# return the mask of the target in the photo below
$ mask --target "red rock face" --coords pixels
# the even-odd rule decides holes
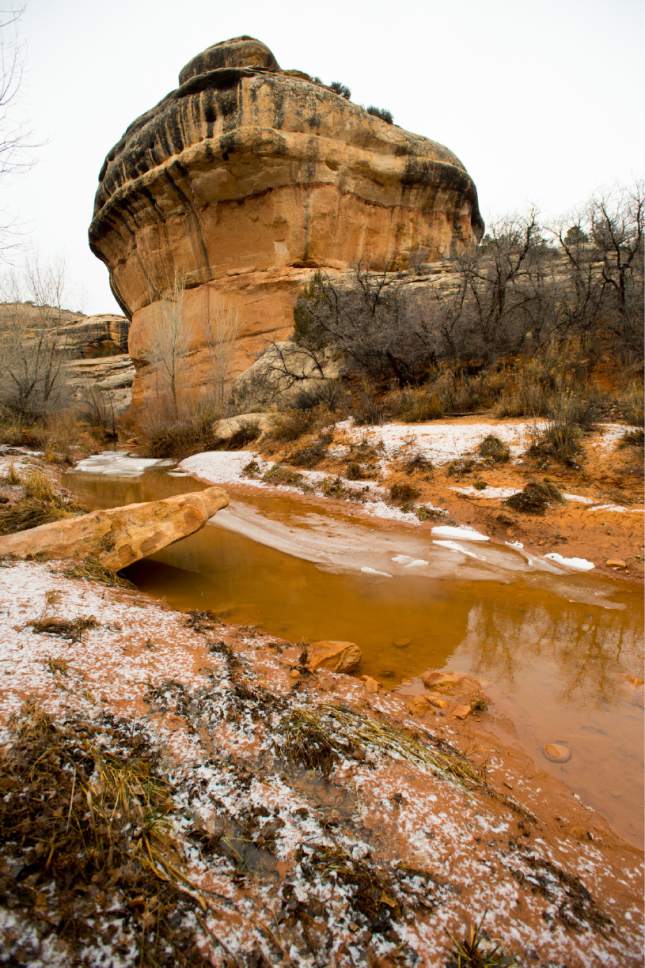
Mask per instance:
[[[100,174],[89,245],[108,267],[114,294],[132,321],[130,351],[140,365],[133,398],[140,404],[154,384],[154,352],[159,303],[178,276],[191,291],[184,307],[191,364],[185,368],[183,384],[198,389],[208,382],[209,352],[202,333],[204,315],[222,300],[235,307],[239,325],[234,371],[241,372],[269,340],[289,335],[294,298],[311,269],[342,270],[362,261],[377,267],[405,268],[420,249],[429,261],[455,254],[473,245],[483,232],[475,186],[459,160],[443,146],[379,119],[300,72],[281,71],[271,52],[257,40],[242,37],[210,48],[192,60],[180,73],[180,87],[135,122],[108,155]]]

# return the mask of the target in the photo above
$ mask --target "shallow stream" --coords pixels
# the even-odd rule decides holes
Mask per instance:
[[[231,505],[202,530],[129,569],[128,576],[139,588],[180,609],[212,609],[228,622],[256,626],[290,640],[342,639],[358,642],[363,654],[361,670],[390,687],[432,668],[448,667],[478,676],[500,719],[494,729],[517,738],[541,767],[562,778],[581,799],[602,812],[619,834],[641,847],[643,832],[642,807],[642,688],[630,679],[642,676],[643,606],[637,589],[590,575],[571,575],[535,570],[517,550],[492,544],[477,548],[477,558],[432,544],[428,529],[359,520],[332,506],[298,495],[232,486]],[[195,479],[152,467],[136,477],[68,472],[65,484],[87,507],[107,507],[160,498],[206,486]],[[566,764],[553,764],[543,757],[543,744],[561,741],[571,747],[572,757]]]

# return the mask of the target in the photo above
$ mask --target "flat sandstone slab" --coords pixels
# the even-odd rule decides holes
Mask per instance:
[[[0,538],[0,554],[23,558],[36,556],[48,559],[96,559],[106,568],[117,571],[199,530],[215,513],[228,505],[228,495],[219,487],[210,487],[200,491],[182,494],[161,500],[139,503],[111,509],[94,511],[85,515],[57,521]]]

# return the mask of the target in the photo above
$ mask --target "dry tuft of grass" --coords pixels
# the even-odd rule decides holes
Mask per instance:
[[[409,506],[420,496],[421,492],[419,488],[407,482],[396,482],[389,487],[389,496],[390,502],[398,505]]]
[[[619,442],[621,447],[634,447],[642,449],[645,445],[645,430],[639,427],[639,429],[626,432]]]
[[[288,462],[295,466],[307,468],[315,468],[327,455],[327,450],[332,438],[330,434],[323,434],[315,441],[307,445],[298,448],[289,455]]]
[[[294,441],[313,430],[318,416],[317,409],[313,408],[304,410],[300,409],[287,410],[274,417],[268,436],[271,440],[279,442],[289,442]]]
[[[311,487],[301,473],[294,471],[283,465],[279,464],[275,464],[265,471],[261,478],[263,482],[272,486],[290,486],[295,487],[305,492],[311,490]]]
[[[491,940],[483,928],[484,916],[478,923],[469,926],[463,939],[452,938],[454,946],[450,959],[447,964],[447,968],[519,968],[519,964],[515,959],[504,954],[500,943]]]
[[[495,435],[486,435],[479,445],[478,451],[479,456],[488,460],[494,463],[507,463],[510,459],[510,447]]]
[[[23,474],[14,474],[15,482],[23,487],[23,494],[19,500],[0,506],[0,534],[7,534],[29,529],[82,512],[82,508],[71,501],[67,494],[56,487],[52,481],[42,471],[32,469]]]
[[[546,510],[554,504],[560,504],[564,500],[561,493],[555,484],[545,479],[541,482],[530,482],[519,492],[508,497],[504,503],[516,511],[532,514],[544,514]]]
[[[49,672],[54,676],[59,675],[66,676],[69,671],[69,663],[64,658],[47,657],[44,661],[44,663]]]
[[[100,583],[112,587],[120,587],[130,589],[135,588],[134,584],[127,579],[105,567],[98,559],[89,556],[80,562],[76,562],[63,569],[62,573],[66,578],[83,580]]]
[[[418,738],[405,728],[372,719],[343,706],[323,704],[313,709],[295,709],[283,720],[278,730],[278,748],[288,761],[308,769],[315,769],[327,775],[338,761],[344,757],[361,761],[365,759],[369,751],[407,761],[471,790],[486,787],[484,776],[469,760],[447,743],[429,736],[427,742]]]
[[[200,899],[183,874],[181,853],[173,836],[171,817],[174,810],[172,791],[145,736],[131,725],[114,719],[99,723],[71,719],[59,724],[31,705],[12,724],[11,742],[0,751],[0,891],[12,913],[29,928],[13,939],[12,964],[29,960],[21,946],[32,943],[24,937],[55,938],[67,946],[70,964],[86,963],[81,951],[114,944],[114,916],[117,911],[124,930],[123,950],[135,953],[131,963],[150,968],[209,964],[197,948],[189,923],[199,913]]]
[[[53,635],[67,639],[72,642],[77,642],[81,641],[83,633],[89,629],[96,628],[99,624],[94,616],[82,616],[75,619],[66,619],[54,616],[45,616],[27,623],[28,627],[32,628],[37,633]]]

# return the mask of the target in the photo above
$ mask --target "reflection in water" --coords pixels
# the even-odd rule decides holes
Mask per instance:
[[[363,653],[362,671],[390,684],[415,676],[429,667],[448,666],[480,676],[494,704],[492,709],[512,719],[519,737],[543,768],[564,778],[584,800],[600,809],[623,835],[638,843],[642,835],[641,808],[642,713],[627,677],[640,675],[643,622],[641,599],[632,591],[616,588],[612,608],[587,603],[595,600],[606,602],[606,584],[586,576],[564,579],[530,573],[497,581],[472,580],[456,570],[451,579],[403,574],[391,579],[355,572],[335,573],[234,532],[212,525],[130,569],[128,576],[142,588],[180,608],[210,608],[232,623],[255,625],[293,641],[327,638],[357,641]],[[152,472],[138,479],[93,478],[88,475],[70,475],[69,484],[88,505],[107,506],[151,499],[199,487],[195,481]],[[291,526],[302,521],[303,508],[288,497],[277,499],[265,494],[250,499],[267,515]],[[542,757],[542,744],[564,739],[574,752],[567,765],[550,764]],[[425,556],[433,554],[429,542]]]
[[[629,676],[638,676],[642,667],[642,614],[637,600],[632,601],[632,608],[614,611],[554,600],[529,604],[521,587],[516,588],[512,602],[500,603],[487,598],[472,605],[466,634],[451,656],[450,666],[482,677],[498,711],[511,717],[519,738],[545,769],[563,778],[585,801],[603,812],[617,829],[634,844],[642,844],[643,775],[642,688],[630,683]],[[544,743],[563,740],[572,748],[572,760],[559,766],[545,761],[540,752]]]

